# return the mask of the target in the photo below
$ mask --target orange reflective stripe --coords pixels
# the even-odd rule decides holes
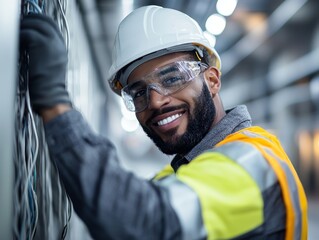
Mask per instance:
[[[305,193],[301,183],[297,174],[292,164],[287,155],[281,146],[277,138],[259,128],[255,127],[258,133],[254,132],[249,132],[256,135],[257,141],[253,143],[257,147],[256,145],[263,146],[270,144],[271,151],[280,159],[274,159],[274,156],[265,157],[272,162],[270,164],[274,167],[274,171],[282,176],[278,178],[282,187],[285,202],[288,209],[295,209],[295,211],[300,210],[301,218],[300,222],[296,219],[295,212],[291,211],[287,211],[287,230],[286,239],[296,239],[296,234],[299,239],[307,239],[308,230],[307,229],[307,202]],[[279,161],[284,162],[289,168],[291,174],[293,175],[294,181],[298,190],[298,206],[294,206],[292,196],[293,189],[290,188],[290,184],[287,178],[287,173],[282,166]],[[268,155],[263,148],[262,152]],[[300,226],[300,229],[296,229],[296,226]],[[300,233],[296,233],[296,231],[300,231]],[[243,132],[245,135],[245,130]]]
[[[286,240],[297,239],[307,239],[307,200],[303,188],[296,172],[292,164],[276,137],[258,127],[251,127],[242,130],[229,136],[217,145],[218,146],[235,141],[241,141],[254,145],[262,154],[272,167],[278,178],[282,191],[285,205],[287,210],[286,213]],[[288,182],[287,175],[283,166],[282,167],[283,162],[288,168],[293,177],[298,193],[298,200],[293,199],[294,195],[292,194],[293,186],[290,187],[291,183]],[[296,214],[301,216],[301,221],[297,218]],[[296,229],[295,224],[299,225],[299,229]],[[268,153],[266,149],[273,153],[274,155]]]
[[[256,145],[254,144],[261,152],[268,161],[273,168],[278,178],[282,191],[286,208],[287,209],[294,209],[290,196],[287,179],[283,170],[279,163],[273,158],[269,156],[266,152],[260,145]],[[290,239],[288,240],[295,239],[294,234],[295,216],[293,211],[292,211],[287,210],[286,213],[287,222],[286,223],[286,239]]]
[[[302,195],[303,191],[303,190],[302,186],[298,187],[298,183],[300,183],[299,179],[294,176],[294,168],[290,169],[289,166],[286,161],[283,160],[274,155],[270,149],[265,149],[267,153],[269,153],[274,158],[275,158],[282,167],[282,168],[285,173],[288,184],[287,186],[286,186],[288,190],[287,190],[290,195],[290,199],[292,200],[292,204],[295,210],[295,216],[294,233],[295,239],[306,239],[307,235],[303,236],[303,232],[308,232],[302,227],[308,222],[304,223],[303,222],[306,218],[306,214],[303,214],[303,206],[307,206],[307,204],[302,206],[301,201],[302,198],[306,199],[305,195]],[[298,192],[298,196],[297,196],[292,193],[297,192]]]
[[[298,193],[301,195],[300,198],[300,203],[302,207],[304,207],[301,212],[306,214],[302,214],[302,229],[301,236],[302,240],[304,240],[308,239],[308,226],[307,211],[307,202],[306,195],[304,194]],[[301,182],[298,182],[298,188],[302,188]]]

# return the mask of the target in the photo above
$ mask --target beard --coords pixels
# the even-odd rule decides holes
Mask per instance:
[[[195,100],[194,98],[195,105],[193,113],[190,113],[188,119],[188,125],[185,133],[179,136],[174,136],[177,130],[176,129],[171,132],[172,139],[168,141],[164,142],[155,132],[144,126],[142,126],[143,130],[148,136],[162,152],[169,155],[176,154],[185,154],[187,153],[200,142],[209,131],[211,127],[216,114],[216,109],[209,91],[208,87],[204,83],[202,89],[202,90],[199,96]]]

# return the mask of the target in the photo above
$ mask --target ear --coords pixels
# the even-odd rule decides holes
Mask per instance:
[[[218,93],[219,93],[221,87],[220,72],[216,67],[212,67],[211,65],[204,73],[205,79],[207,83],[209,89],[213,97]]]

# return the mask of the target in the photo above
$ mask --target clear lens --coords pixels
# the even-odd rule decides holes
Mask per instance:
[[[124,87],[121,92],[124,102],[126,106],[129,111],[138,112],[143,111],[148,105],[149,93],[150,89],[152,89],[163,95],[169,95],[174,93],[184,88],[185,87],[204,70],[208,67],[206,64],[196,61],[180,61],[169,64],[157,69],[140,80],[134,82]]]

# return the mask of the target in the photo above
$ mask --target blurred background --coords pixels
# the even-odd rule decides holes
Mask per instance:
[[[149,178],[169,162],[172,157],[163,155],[144,134],[133,114],[126,111],[120,99],[111,92],[105,80],[107,71],[111,64],[111,52],[117,28],[121,20],[134,9],[146,5],[158,5],[182,11],[194,18],[206,33],[207,37],[220,55],[222,62],[222,86],[221,95],[225,108],[230,108],[241,103],[247,105],[255,125],[260,125],[276,134],[281,141],[296,169],[306,190],[309,202],[309,239],[318,239],[319,231],[319,146],[319,0],[167,0],[68,0],[66,10],[66,18],[68,23],[69,55],[68,87],[75,105],[85,116],[95,131],[113,140],[119,154],[123,166],[144,178]],[[3,73],[0,80],[0,109],[1,115],[0,134],[1,159],[9,158],[11,152],[7,140],[12,138],[10,126],[14,113],[11,109],[14,87],[7,79],[14,78],[15,64],[14,54],[16,53],[19,1],[13,1],[17,2],[6,9],[1,9],[0,70]],[[89,235],[75,216],[73,221],[76,231],[71,229],[72,239],[89,239]],[[7,178],[10,165],[1,160],[0,179]]]

